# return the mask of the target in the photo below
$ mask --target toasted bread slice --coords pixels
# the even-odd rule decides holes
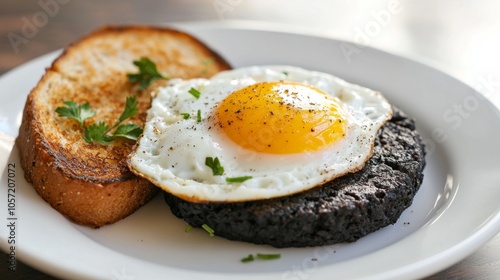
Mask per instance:
[[[54,208],[76,223],[96,227],[115,222],[127,216],[144,204],[154,195],[157,189],[148,182],[132,174],[125,163],[134,143],[128,140],[116,140],[107,146],[86,142],[83,138],[83,128],[74,120],[59,116],[55,109],[64,106],[64,101],[72,101],[79,104],[89,102],[91,108],[97,111],[96,115],[86,120],[85,126],[102,121],[111,126],[118,119],[124,108],[126,97],[136,93],[139,112],[127,121],[142,127],[151,101],[150,90],[140,90],[128,82],[127,73],[135,73],[139,70],[132,62],[145,56],[156,63],[159,72],[169,77],[183,78],[206,77],[230,68],[226,61],[202,43],[188,34],[165,28],[130,26],[126,27],[106,27],[96,31],[69,46],[55,61],[29,95],[24,109],[23,118],[16,143],[20,152],[21,163],[27,180],[32,183],[38,194]]]

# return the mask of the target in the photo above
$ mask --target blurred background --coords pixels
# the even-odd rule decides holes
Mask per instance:
[[[207,20],[222,21],[240,20],[264,22],[290,26],[302,29],[312,29],[316,33],[324,34],[335,38],[371,46],[391,52],[430,63],[471,84],[477,83],[478,76],[495,75],[499,81],[500,65],[495,61],[500,61],[500,22],[499,18],[500,2],[492,0],[452,0],[439,1],[373,0],[369,1],[349,0],[313,0],[309,1],[289,0],[171,0],[164,1],[152,0],[137,1],[127,0],[88,1],[76,0],[17,0],[19,1],[0,1],[0,69],[1,73],[49,51],[61,48],[92,30],[106,24],[157,24],[166,22]]]
[[[109,0],[105,1],[89,0],[19,0],[15,1],[0,1],[0,75],[43,54],[62,48],[94,29],[108,24],[160,24],[170,22],[197,21],[223,21],[230,24],[239,21],[257,24],[262,28],[269,26],[285,26],[301,32],[309,32],[373,47],[426,63],[438,68],[476,88],[500,107],[500,1],[488,0],[445,0],[439,1],[373,0],[369,1],[351,0],[197,0],[136,1],[130,0]],[[469,257],[469,258],[429,279],[498,279],[500,275],[500,235]],[[21,278],[52,279],[21,264],[15,276]],[[0,268],[6,264],[2,253]]]

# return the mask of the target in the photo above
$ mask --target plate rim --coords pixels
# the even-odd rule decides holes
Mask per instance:
[[[411,266],[401,267],[397,270],[390,271],[384,274],[375,275],[367,278],[379,277],[383,278],[387,277],[391,278],[409,275],[408,267],[411,267],[412,272],[411,276],[425,276],[443,269],[459,261],[472,253],[481,245],[485,243],[500,232],[500,212],[497,212],[489,221],[485,222],[483,226],[472,235],[462,241],[454,246],[431,257],[412,264]],[[234,21],[229,22],[207,21],[164,23],[160,26],[168,26],[176,28],[184,26],[206,29],[215,28],[241,30],[250,30],[266,32],[272,31],[277,32],[286,33],[299,36],[308,36],[324,38],[342,42],[343,41],[320,33],[304,33],[304,30],[288,30],[287,27],[280,25],[266,25],[266,29],[262,30],[262,26],[260,22],[256,25],[243,21],[237,21],[240,23],[233,26]],[[364,47],[372,49],[386,54],[431,68],[442,73],[468,87],[474,90],[470,85],[448,73],[445,69],[441,69],[440,67],[419,59],[405,57],[368,46]],[[62,50],[55,50],[22,64],[3,74],[0,78],[0,84],[5,79],[19,71],[25,67],[29,68],[47,58],[55,55]],[[54,271],[45,271],[44,265],[37,263],[30,263],[26,263],[51,275]],[[493,104],[490,99],[485,98],[492,108],[496,109],[498,114],[498,107]],[[76,276],[73,274],[69,275],[70,271],[63,272],[64,268],[60,270],[62,276]],[[432,271],[422,272],[423,268],[428,268],[433,267]],[[29,260],[36,257],[31,255],[25,259]],[[331,265],[333,266],[341,264],[342,262]],[[19,259],[23,261],[24,257]]]

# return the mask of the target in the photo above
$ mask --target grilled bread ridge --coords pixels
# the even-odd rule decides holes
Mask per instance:
[[[169,78],[184,78],[209,77],[220,71],[230,69],[229,64],[201,42],[187,34],[166,28],[134,26],[119,27],[105,27],[90,34],[69,46],[53,63],[27,98],[18,137],[16,141],[26,179],[32,183],[37,193],[54,208],[76,223],[96,227],[116,222],[132,213],[145,203],[156,193],[157,189],[147,181],[132,174],[125,163],[134,143],[127,140],[116,140],[107,146],[86,142],[83,138],[83,128],[74,120],[60,116],[55,112],[56,108],[64,106],[65,100],[80,104],[88,102],[96,114],[84,122],[86,126],[102,121],[111,127],[124,110],[126,97],[136,94],[139,113],[125,121],[143,126],[151,100],[150,90],[166,81],[160,80],[150,85],[149,90],[138,90],[136,85],[128,83],[127,73],[135,73],[139,70],[132,62],[145,56],[155,63],[160,73]]]

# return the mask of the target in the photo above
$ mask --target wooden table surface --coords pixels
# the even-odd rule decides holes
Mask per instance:
[[[198,20],[224,20],[233,19],[270,22],[307,27],[338,38],[365,44],[409,57],[422,59],[440,67],[456,77],[470,84],[474,84],[478,77],[487,77],[500,82],[500,20],[498,14],[500,7],[495,1],[425,1],[401,2],[392,0],[382,1],[343,1],[266,1],[262,0],[242,1],[217,0],[213,1],[152,1],[113,0],[108,1],[55,0],[23,1],[0,1],[0,75],[34,58],[54,50],[62,48],[92,30],[106,24],[155,24],[167,22]],[[500,279],[500,234],[464,260],[426,279]],[[16,273],[6,272],[6,254],[0,254],[0,279],[54,279],[18,261]],[[359,35],[371,20],[376,20],[380,11],[391,9],[393,13],[381,23],[382,28],[371,36]],[[497,84],[490,98],[498,105],[500,91]]]

